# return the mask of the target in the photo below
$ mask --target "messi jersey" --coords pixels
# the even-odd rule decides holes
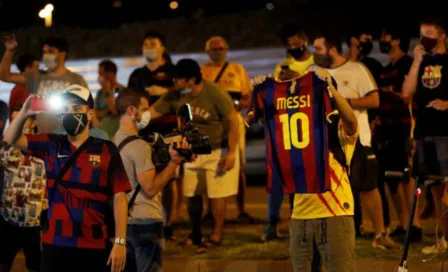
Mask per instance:
[[[272,78],[268,78],[264,83],[256,87],[252,94],[252,101],[246,120],[247,126],[259,119],[263,119],[265,131],[265,146],[267,162],[267,191],[270,192],[274,183],[281,184],[284,192],[288,194],[295,193],[301,194],[306,193],[321,193],[331,190],[331,184],[329,170],[329,152],[327,122],[327,116],[332,112],[331,99],[327,87],[327,83],[319,79],[314,72],[310,72],[291,81],[279,82]]]

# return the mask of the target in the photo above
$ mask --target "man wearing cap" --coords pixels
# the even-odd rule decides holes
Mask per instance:
[[[199,155],[195,161],[190,163],[185,163],[183,193],[188,199],[188,210],[193,231],[184,243],[188,245],[195,244],[200,246],[196,253],[203,253],[211,246],[220,246],[226,209],[226,198],[236,195],[238,191],[239,159],[238,144],[238,118],[230,96],[213,83],[203,80],[199,64],[191,59],[182,59],[175,66],[175,89],[170,91],[160,98],[155,104],[150,107],[151,118],[155,119],[165,114],[177,112],[181,106],[187,103],[190,104],[193,117],[193,125],[198,127],[200,135],[208,135],[212,150],[211,154]],[[201,221],[202,213],[202,194],[206,192],[211,201],[213,216],[215,220],[214,228],[211,236],[202,243]]]
[[[227,52],[229,47],[227,42],[222,36],[213,36],[206,42],[205,49],[209,56],[210,62],[205,63],[200,69],[205,80],[211,81],[217,83],[221,89],[229,93],[233,100],[239,121],[239,138],[238,145],[240,157],[240,166],[239,187],[237,199],[238,213],[239,211],[238,219],[246,221],[253,222],[253,218],[246,212],[244,204],[245,200],[246,177],[244,172],[245,156],[245,138],[246,134],[245,125],[240,111],[250,106],[250,93],[252,89],[248,75],[244,67],[240,64],[227,61]]]
[[[111,142],[95,138],[89,137],[89,124],[93,117],[93,98],[88,89],[74,84],[62,92],[63,107],[60,120],[68,135],[42,134],[34,135],[21,133],[27,117],[40,113],[32,109],[32,100],[37,98],[33,95],[26,100],[23,107],[6,131],[4,141],[44,161],[47,175],[47,191],[49,206],[48,213],[43,213],[41,221],[43,247],[41,265],[41,271],[81,271],[85,270],[94,271],[122,271],[125,265],[126,255],[127,192],[132,190],[116,146]],[[108,199],[113,199],[113,209],[109,205]],[[110,245],[111,239],[114,244]]]

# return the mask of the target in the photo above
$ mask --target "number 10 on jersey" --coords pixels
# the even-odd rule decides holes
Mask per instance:
[[[309,145],[310,139],[309,118],[305,113],[301,112],[297,112],[289,116],[287,113],[279,115],[279,119],[282,126],[282,130],[284,146],[285,150],[291,150],[291,145],[298,149],[302,149],[307,147]],[[302,137],[299,140],[299,130]],[[300,130],[298,127],[298,123],[300,120]]]

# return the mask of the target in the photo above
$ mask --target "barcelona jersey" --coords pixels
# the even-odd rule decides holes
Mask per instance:
[[[323,193],[331,189],[331,182],[329,172],[329,150],[327,125],[329,121],[326,117],[333,112],[330,94],[327,89],[327,83],[319,79],[314,72],[310,72],[300,77],[292,80],[281,82],[277,81],[273,78],[269,78],[262,84],[256,87],[252,94],[252,102],[245,122],[249,125],[256,120],[263,119],[265,131],[265,145],[267,165],[267,191],[270,192],[273,184],[281,184],[284,192],[288,194]]]

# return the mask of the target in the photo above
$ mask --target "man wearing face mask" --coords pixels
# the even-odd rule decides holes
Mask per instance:
[[[414,169],[416,174],[448,176],[448,80],[448,57],[446,46],[447,29],[442,21],[430,18],[421,22],[420,27],[421,42],[414,48],[414,60],[403,85],[402,95],[406,102],[410,102],[412,98],[417,103],[416,124],[414,134],[417,141],[416,153],[414,157]],[[445,212],[446,205],[443,200],[445,192],[445,184],[431,185],[430,189],[434,198],[436,216],[440,219],[443,235],[442,239],[438,239],[438,244],[434,246],[425,248],[421,251],[425,254],[442,253],[448,249],[448,227],[447,216]]]
[[[287,50],[287,58],[277,65],[274,71],[274,76],[282,80],[286,80],[295,78],[305,73],[309,66],[313,64],[313,55],[309,52],[308,47],[309,39],[305,32],[296,25],[292,24],[285,26],[282,32],[282,41],[285,46]]]
[[[44,134],[21,134],[27,117],[40,113],[32,109],[31,105],[36,96],[29,97],[18,115],[8,128],[5,134],[6,142],[44,161],[47,175],[47,188],[49,207],[47,212],[41,216],[42,240],[43,247],[41,263],[41,272],[64,271],[104,271],[122,271],[125,265],[126,255],[127,192],[131,189],[120,155],[115,145],[111,142],[89,137],[89,124],[93,117],[93,98],[88,89],[78,85],[73,85],[62,92],[63,108],[60,120],[68,135]],[[113,209],[109,203],[109,199],[113,200]]]
[[[36,94],[47,97],[62,90],[67,88],[72,85],[76,84],[87,87],[87,84],[82,76],[67,69],[65,62],[68,56],[69,46],[67,40],[61,37],[50,37],[45,40],[42,49],[43,56],[42,61],[45,65],[47,69],[45,73],[36,72],[14,73],[10,72],[13,57],[18,44],[15,36],[5,37],[5,44],[6,50],[0,65],[0,80],[7,82],[19,84],[26,84],[27,91],[31,94]],[[39,133],[52,133],[61,126],[54,114],[44,113],[37,116],[37,124]]]
[[[309,67],[314,64],[314,59],[308,48],[309,39],[305,32],[296,25],[295,24],[285,25],[282,34],[282,41],[287,50],[287,58],[277,65],[274,71],[274,77],[283,80],[293,79],[306,73]],[[268,194],[268,221],[261,239],[265,241],[281,238],[277,230],[277,225],[280,220],[280,214],[281,204],[283,201],[283,192],[275,192],[273,191]],[[294,196],[292,193],[289,198],[291,211],[292,212]]]
[[[370,31],[359,31],[347,36],[347,44],[349,48],[348,56],[350,60],[355,61],[359,61],[365,65],[369,70],[377,83],[382,72],[383,68],[382,64],[377,60],[369,56],[373,49],[372,34]]]
[[[118,93],[125,87],[117,82],[117,67],[115,63],[110,60],[104,60],[100,62],[98,69],[98,82],[102,88],[98,92],[95,98],[95,117],[99,120],[98,127],[102,129],[109,135],[109,140],[113,137],[118,129],[119,124],[119,120],[118,113],[115,106],[115,98]]]
[[[389,236],[404,239],[409,218],[414,180],[403,180],[391,179],[384,176],[385,171],[401,171],[412,166],[413,148],[412,129],[414,122],[412,115],[415,111],[415,103],[412,103],[412,108],[402,100],[401,93],[404,80],[409,71],[413,60],[410,56],[406,54],[409,48],[410,37],[405,33],[404,29],[394,25],[384,29],[379,43],[381,52],[385,54],[389,57],[390,63],[385,67],[378,83],[380,87],[380,106],[377,110],[377,124],[374,131],[373,147],[378,158],[379,170],[379,186],[387,182],[399,218],[400,224]],[[422,239],[422,231],[418,217],[416,215],[411,231],[410,241],[418,241]],[[386,228],[389,224],[390,220],[385,213],[384,215]]]
[[[184,164],[185,172],[183,178],[183,195],[188,198],[188,211],[193,231],[185,241],[185,245],[201,245],[196,253],[204,253],[208,247],[221,245],[227,199],[237,194],[238,190],[239,162],[238,138],[239,122],[231,97],[212,82],[203,80],[199,64],[191,59],[182,59],[175,66],[175,90],[170,91],[150,107],[151,120],[168,113],[177,112],[182,105],[186,103],[190,104],[193,117],[192,124],[198,127],[200,135],[208,135],[212,150],[211,154],[199,155],[195,162]],[[208,239],[203,240],[201,228],[202,212],[203,205],[201,196],[206,192],[211,201],[212,211],[215,222],[212,234]]]
[[[139,130],[147,126],[149,121],[149,102],[144,92],[131,89],[123,89],[116,99],[116,105],[120,118],[120,126],[114,138],[114,144],[122,147],[120,153],[128,176],[134,190],[127,197],[134,203],[129,203],[130,211],[127,230],[127,264],[126,271],[132,272],[136,271],[143,272],[162,271],[162,250],[164,246],[163,233],[163,222],[164,218],[162,204],[162,191],[171,179],[180,163],[184,160],[176,151],[170,149],[171,160],[163,170],[157,173],[153,162],[151,146],[144,140],[136,138]],[[187,148],[188,146],[185,141],[180,148]]]
[[[379,105],[378,88],[371,74],[365,66],[361,63],[348,60],[341,55],[342,49],[342,45],[338,37],[328,34],[324,35],[318,35],[314,41],[314,60],[317,66],[324,68],[334,77],[338,86],[338,90],[347,100],[354,110],[360,129],[360,136],[355,149],[351,166],[351,170],[350,181],[354,194],[360,193],[361,202],[365,207],[372,222],[375,233],[375,237],[372,243],[372,247],[381,249],[394,248],[398,245],[387,236],[384,224],[381,199],[378,189],[378,172],[376,159],[371,147],[371,132],[368,120],[367,109],[377,108]]]
[[[164,94],[173,87],[173,76],[174,66],[168,53],[167,54],[166,42],[164,38],[160,33],[153,31],[148,31],[145,35],[143,40],[142,49],[143,56],[146,61],[145,65],[133,71],[129,78],[128,87],[147,92],[149,96],[149,101],[150,105],[154,104]],[[165,236],[167,239],[174,240],[172,225],[175,215],[175,209],[179,207],[180,199],[179,197],[180,183],[175,174],[172,181],[165,189],[163,196],[164,207],[166,210],[166,215]],[[146,140],[151,133],[156,132],[166,136],[171,133],[177,132],[178,126],[176,114],[169,113],[152,122],[145,128],[138,132]],[[169,140],[167,136],[165,139]]]
[[[240,169],[239,188],[237,197],[238,215],[237,219],[248,222],[253,222],[253,218],[245,211],[245,205],[246,177],[244,172],[245,154],[246,143],[245,145],[246,130],[241,110],[249,108],[250,102],[250,95],[252,88],[249,78],[245,69],[241,64],[226,61],[227,53],[229,47],[227,42],[222,36],[215,36],[206,41],[205,50],[208,54],[211,61],[204,64],[201,68],[201,72],[205,80],[211,81],[217,83],[223,90],[228,92],[234,101],[235,108],[238,112],[239,123],[239,139],[238,146],[240,154]],[[211,208],[206,216],[211,214]]]

